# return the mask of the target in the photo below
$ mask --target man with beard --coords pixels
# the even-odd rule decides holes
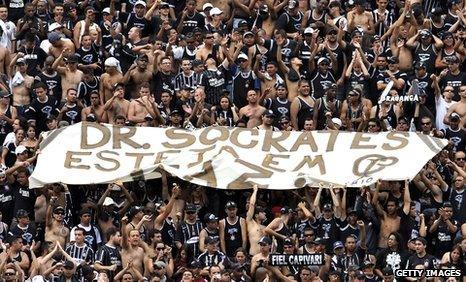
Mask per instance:
[[[136,99],[140,97],[140,91],[139,86],[144,83],[149,83],[152,77],[152,73],[148,69],[148,63],[149,59],[146,54],[141,54],[136,61],[136,64],[133,64],[125,74],[123,78],[123,84],[130,85],[132,89],[130,93],[131,95],[131,99]]]
[[[45,59],[43,71],[35,76],[35,83],[40,82],[44,83],[47,87],[48,95],[54,97],[57,101],[61,101],[62,97],[61,77],[58,72],[53,69],[52,66],[54,62],[54,56],[47,56],[47,58]]]

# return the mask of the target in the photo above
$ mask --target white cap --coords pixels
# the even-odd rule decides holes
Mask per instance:
[[[115,58],[114,57],[110,57],[105,60],[104,65],[110,67],[118,67],[118,65],[119,61]]]
[[[103,9],[102,13],[105,13],[110,14],[110,9],[111,8],[107,7]]]
[[[304,30],[304,34],[310,34],[314,33],[314,29],[312,27],[308,27]]]
[[[224,12],[219,9],[220,8],[215,7],[210,10],[210,14],[211,16],[215,15],[219,15],[223,13]]]
[[[213,5],[210,3],[205,3],[202,8],[202,10],[204,10],[208,8],[213,8]]]
[[[31,281],[34,282],[43,282],[45,281],[42,275],[37,275],[33,277]]]
[[[17,148],[16,146],[15,154],[20,154],[28,150],[27,149],[25,146],[21,145],[20,144]]]
[[[103,206],[107,206],[116,205],[115,201],[110,197],[106,197],[103,203]]]
[[[243,59],[248,60],[249,59],[247,55],[243,53],[241,53],[238,55],[238,59]]]
[[[141,5],[143,5],[145,8],[147,6],[146,2],[141,0],[138,0],[135,4],[134,6]]]
[[[58,28],[60,28],[63,26],[59,23],[55,22],[51,24],[50,24],[48,28],[48,31],[51,32]]]
[[[335,125],[339,128],[342,126],[342,121],[338,118],[332,118],[332,121],[334,124]]]
[[[325,61],[329,62],[328,58],[324,57],[320,57],[317,62],[317,64],[319,64],[324,61]]]

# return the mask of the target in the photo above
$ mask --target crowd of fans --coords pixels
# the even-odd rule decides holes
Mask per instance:
[[[404,281],[394,275],[397,269],[458,269],[465,273],[466,245],[466,133],[464,127],[466,119],[466,3],[462,0],[211,0],[126,1],[114,0],[55,1],[51,0],[11,0],[0,2],[0,143],[2,147],[0,165],[0,281],[334,281]],[[162,178],[149,180],[137,176],[133,182],[107,185],[48,185],[39,189],[29,189],[28,178],[33,171],[40,144],[50,130],[71,125],[82,121],[113,124],[117,126],[178,127],[189,130],[210,126],[246,127],[278,131],[343,130],[375,133],[385,131],[414,131],[449,140],[449,145],[430,161],[412,181],[381,181],[372,187],[355,188],[335,187],[311,187],[290,191],[252,190],[232,191],[196,186],[162,172]],[[273,266],[268,259],[269,254],[325,254],[325,264],[317,266]],[[463,277],[442,277],[441,281],[460,281]],[[405,278],[412,281],[431,280],[424,278]]]

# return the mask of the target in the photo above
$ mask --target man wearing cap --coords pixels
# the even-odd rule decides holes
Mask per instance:
[[[152,72],[148,69],[149,58],[147,54],[140,54],[136,60],[136,62],[132,64],[128,71],[125,74],[123,78],[123,83],[127,85],[131,88],[131,99],[136,99],[140,97],[139,88],[141,84],[145,83],[150,83],[152,76]]]
[[[301,28],[301,23],[303,20],[303,13],[299,9],[299,4],[297,0],[290,0],[287,7],[286,11],[277,19],[276,26],[276,30],[284,30],[286,33],[286,37],[294,39],[298,35]]]
[[[266,236],[262,236],[258,242],[257,243],[259,246],[259,252],[252,257],[251,262],[251,276],[254,277],[254,275],[258,267],[264,267],[265,263],[269,261],[269,254],[271,253],[271,249],[272,241],[270,237]]]
[[[206,247],[205,251],[201,254],[199,256],[197,259],[201,264],[204,267],[218,266],[221,262],[222,264],[226,256],[223,253],[218,250],[218,238],[208,237],[206,237],[204,242]]]
[[[388,70],[384,72],[379,74],[377,78],[377,90],[381,90],[385,89],[389,82],[393,80],[393,89],[397,90],[400,97],[403,93],[402,92],[405,86],[407,78],[407,73],[400,71],[399,66],[399,61],[398,57],[392,56],[387,59],[388,63]]]
[[[225,210],[227,217],[219,221],[219,234],[221,250],[229,257],[233,257],[237,249],[241,247],[246,250],[247,238],[247,232],[246,223],[245,219],[237,215],[237,207],[236,202],[230,201],[225,205]]]
[[[46,220],[45,237],[45,241],[53,242],[58,241],[63,248],[65,247],[65,244],[68,238],[69,232],[69,228],[65,226],[64,222],[65,210],[62,206],[57,206],[53,207],[55,204],[56,198],[53,197],[50,202],[47,208]]]
[[[466,73],[461,71],[460,66],[461,61],[455,53],[454,55],[445,57],[446,62],[448,67],[440,73],[440,78],[439,85],[442,89],[446,86],[451,86],[454,88],[454,92],[453,101],[460,101],[461,97],[460,86],[466,85]],[[457,112],[462,116],[462,113]]]
[[[208,213],[204,216],[204,220],[205,226],[201,231],[199,235],[199,248],[200,252],[202,252],[206,251],[205,240],[205,239],[209,237],[217,241],[219,241],[219,230],[218,217],[211,213]]]
[[[233,102],[236,107],[241,108],[247,105],[247,92],[255,88],[254,86],[256,77],[254,73],[250,68],[248,56],[244,53],[240,53],[237,58],[236,70],[233,74],[233,87],[232,85]]]
[[[61,83],[63,93],[69,89],[77,89],[78,84],[83,80],[84,75],[82,71],[77,68],[78,62],[78,58],[74,53],[70,53],[69,49],[64,49],[60,55],[55,61],[51,67],[58,72],[62,76]],[[65,66],[61,66],[63,59],[65,63]]]
[[[203,29],[204,29],[205,23],[205,19],[196,9],[196,0],[189,0],[187,1],[186,2],[186,8],[183,12],[177,28],[177,31],[182,34],[187,35],[188,33],[192,33],[196,27]]]
[[[65,39],[63,34],[58,32],[52,32],[48,33],[47,38],[50,43],[48,50],[44,50],[49,54],[52,55],[56,58],[57,58],[62,54],[64,50],[68,50],[67,54],[74,54],[74,53],[76,49],[75,45],[70,39],[66,38]]]
[[[8,232],[8,236],[11,237],[17,237],[22,238],[23,242],[23,244],[26,244],[30,246],[32,243],[36,238],[36,230],[32,224],[30,224],[30,221],[29,214],[26,210],[22,209],[18,209],[15,215],[17,221],[17,225],[12,227]]]
[[[27,74],[27,61],[23,58],[23,54],[18,53],[13,59],[10,65],[10,71],[13,76],[10,81],[10,85],[9,85],[13,95],[13,106],[24,107],[20,109],[19,113],[22,114],[24,110],[30,103],[30,93],[34,80],[35,79]],[[14,66],[12,69],[11,67]]]
[[[443,137],[450,141],[450,142],[453,146],[453,151],[466,151],[466,132],[463,128],[459,126],[461,121],[461,119],[458,113],[454,112],[450,114],[449,121],[449,125],[447,128],[439,130],[443,133]]]
[[[430,30],[426,29],[420,29],[415,35],[408,39],[405,45],[409,48],[414,51],[413,61],[417,63],[421,62],[425,64],[428,73],[432,73],[435,72],[435,63],[437,56],[438,50],[443,47],[443,43],[441,39],[432,34]]]
[[[188,250],[188,258],[189,260],[199,256],[200,253],[199,248],[199,234],[203,228],[203,225],[201,221],[197,219],[197,207],[193,204],[187,203],[185,207],[185,216],[178,227],[175,237],[175,243],[177,248],[180,249],[186,243]]]
[[[107,114],[109,122],[113,121],[115,117],[120,115],[126,118],[127,117],[130,104],[130,102],[124,98],[125,94],[124,83],[116,83],[113,88],[113,96],[105,103],[104,108]]]
[[[213,33],[217,33],[221,35],[225,35],[227,31],[226,26],[222,21],[224,14],[223,10],[220,9],[216,7],[215,7],[210,10],[209,15],[211,16],[212,20],[206,24],[205,29],[209,32],[213,34]]]
[[[129,30],[134,27],[138,27],[141,31],[141,37],[145,37],[149,35],[149,23],[146,17],[145,18],[147,3],[143,0],[139,0],[135,2],[134,7],[126,7],[125,11],[132,11],[128,13],[128,12],[119,11],[115,9],[115,1],[110,1],[110,15],[115,16],[118,21],[124,23],[124,30]],[[148,13],[149,18],[152,15]],[[158,3],[158,1],[154,1]]]

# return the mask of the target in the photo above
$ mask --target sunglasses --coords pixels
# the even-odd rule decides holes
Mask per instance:
[[[466,158],[456,158],[457,161],[465,161],[466,159]]]
[[[430,122],[422,122],[421,125],[429,125],[432,123]]]
[[[191,211],[187,211],[186,214],[194,214],[197,212]]]

